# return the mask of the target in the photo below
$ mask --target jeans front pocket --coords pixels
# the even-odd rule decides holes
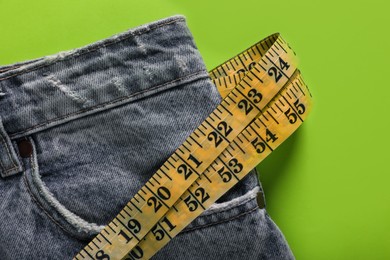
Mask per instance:
[[[84,114],[79,118],[30,135],[29,140],[34,144],[34,154],[24,162],[26,169],[24,177],[32,197],[51,220],[56,222],[59,226],[79,239],[89,239],[112,220],[136,193],[212,110],[216,103],[215,95],[210,95],[211,83],[204,78],[188,83],[178,83],[173,87],[129,103],[92,114]]]
[[[89,222],[68,209],[59,201],[46,185],[39,171],[39,165],[36,152],[36,148],[33,140],[30,136],[28,139],[31,143],[33,147],[33,152],[31,156],[25,159],[25,170],[23,174],[24,181],[27,187],[27,189],[32,199],[45,214],[52,221],[60,228],[77,239],[86,240],[90,239],[101,231],[105,226]]]

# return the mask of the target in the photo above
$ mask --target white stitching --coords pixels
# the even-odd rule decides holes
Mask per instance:
[[[244,204],[254,198],[256,198],[258,191],[259,193],[260,188],[258,185],[251,190],[245,193],[245,194],[230,200],[222,203],[216,203],[212,204],[206,211],[202,212],[207,214],[202,214],[202,216],[206,216],[212,214],[230,209],[240,205]]]
[[[178,235],[195,230],[196,230],[212,226],[223,223],[228,222],[241,217],[250,213],[260,208],[257,205],[249,210],[241,213],[230,218],[215,222],[209,223],[210,224],[200,225],[196,226],[192,228],[186,229],[180,232]]]
[[[72,116],[92,111],[99,108],[104,108],[112,104],[118,103],[124,101],[141,94],[146,93],[150,91],[155,90],[174,83],[174,82],[186,79],[190,79],[190,78],[200,74],[204,73],[204,70],[201,70],[194,73],[187,75],[183,77],[177,78],[174,80],[158,85],[130,94],[132,95],[123,96],[119,98],[109,101],[105,103],[101,103],[92,107],[85,109],[79,110],[76,112],[60,117],[55,118],[33,126],[18,132],[10,134],[10,137],[13,138],[14,136],[22,134],[40,127],[44,127],[46,125],[57,121],[64,120]],[[193,80],[197,80],[202,78],[196,78]]]
[[[88,222],[78,216],[69,210],[64,207],[54,196],[48,189],[45,184],[40,178],[38,167],[36,154],[35,150],[35,146],[33,144],[34,148],[34,152],[30,157],[30,161],[34,175],[32,175],[33,181],[39,190],[39,192],[43,197],[43,199],[59,213],[63,218],[65,220],[71,225],[79,231],[77,232],[83,232],[89,234],[93,234],[98,233],[106,226],[98,226],[97,224]],[[49,214],[46,210],[45,213]],[[32,142],[31,138],[29,142]]]
[[[139,26],[137,31],[137,26],[135,31],[131,31],[124,32],[124,34],[128,33],[129,34],[124,37],[116,36],[118,37],[114,38],[115,41],[110,42],[99,45],[94,48],[90,49],[85,49],[89,46],[85,46],[81,48],[85,52],[77,53],[73,54],[79,56],[80,56],[100,49],[111,45],[116,44],[129,38],[135,35],[141,35],[146,33],[164,26],[167,25],[179,22],[184,22],[185,20],[186,19],[180,17],[175,19],[166,21],[166,22],[152,26],[146,27],[142,27],[142,25]],[[45,64],[36,67],[29,70],[24,71],[2,78],[0,78],[0,81],[2,81],[22,74],[40,69],[41,68],[57,63],[58,59],[57,61],[53,63]],[[71,59],[69,58],[73,58],[76,56],[71,55],[61,59],[61,61]],[[109,38],[105,40],[110,40],[110,38]],[[23,66],[22,64],[20,67]]]
[[[8,144],[4,136],[0,132],[0,136],[2,139],[2,141],[0,140],[5,147],[6,148],[9,159],[12,161],[13,166],[12,168],[8,170],[8,172],[12,170],[13,169],[19,168],[18,167],[18,166],[11,154],[11,153],[8,147]]]

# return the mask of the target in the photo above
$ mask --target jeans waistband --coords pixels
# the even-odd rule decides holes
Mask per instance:
[[[77,49],[11,65],[0,67],[0,114],[6,131],[11,139],[15,139],[79,117],[82,114],[96,112],[109,107],[119,105],[144,96],[153,94],[154,89],[168,88],[181,82],[187,82],[208,76],[205,66],[186,23],[186,18],[181,15],[175,15],[130,29],[125,32]]]

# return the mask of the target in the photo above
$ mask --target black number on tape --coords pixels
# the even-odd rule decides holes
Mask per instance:
[[[259,141],[258,142],[259,138],[257,136],[251,143],[256,150],[257,153],[261,153],[265,151],[266,147],[266,146],[263,142]]]
[[[187,206],[188,208],[191,212],[195,211],[198,207],[198,204],[196,200],[191,198],[193,197],[190,195],[183,200]]]
[[[217,134],[217,133],[213,131],[214,132],[210,132],[208,135],[208,139],[209,141],[213,141],[214,139],[214,144],[216,148],[222,141],[222,137]]]
[[[184,174],[184,177],[186,181],[192,174],[193,173],[191,169],[188,169],[186,165],[184,164],[180,164],[182,165],[178,166],[177,171],[179,174]]]
[[[195,195],[199,197],[200,195],[201,202],[202,204],[211,197],[209,195],[204,189],[205,188],[200,187],[196,189],[194,193],[195,193]]]
[[[251,70],[256,64],[256,62],[252,62],[248,65],[248,69]]]
[[[161,202],[160,202],[156,199],[158,198],[153,197],[150,197],[147,202],[148,207],[149,206],[153,206],[154,208],[155,214],[162,206]]]
[[[190,154],[187,160],[191,160],[196,164],[196,168],[198,168],[202,163],[203,162],[199,162],[192,154]]]
[[[158,241],[162,240],[165,236],[165,234],[167,231],[163,228],[161,223],[165,223],[168,227],[170,229],[169,232],[171,232],[176,226],[171,223],[166,216],[160,221],[160,225],[159,223],[154,226],[151,230],[155,237]]]
[[[157,195],[163,200],[167,200],[169,199],[171,195],[169,189],[163,186],[160,186],[157,191]],[[158,201],[156,197],[151,197],[147,200],[147,204],[148,206],[152,206],[154,207],[155,213],[161,208],[162,204],[160,201]]]
[[[297,115],[293,112],[291,112],[291,108],[288,108],[284,113],[289,120],[290,123],[293,124],[297,121]]]
[[[214,139],[214,144],[216,148],[223,140],[221,136],[219,135],[226,137],[231,133],[233,129],[229,126],[228,125],[225,121],[221,121],[217,126],[217,129],[222,132],[213,131],[208,134],[208,139],[209,141],[213,141]]]
[[[163,239],[165,235],[165,233],[163,229],[158,227],[160,226],[157,223],[151,230],[151,231],[155,237],[157,241],[159,241]]]
[[[193,195],[190,195],[184,199],[184,201],[191,212],[196,210],[197,209],[199,205],[197,201],[191,196]],[[195,190],[194,194],[198,197],[200,196],[200,203],[202,203],[202,204],[210,198],[209,194],[201,187],[200,187]]]
[[[133,229],[132,230],[135,234],[140,232],[141,228],[141,224],[135,219],[131,219],[129,220],[127,226],[128,224],[129,229]]]
[[[133,238],[134,237],[129,237],[123,230],[120,230],[119,234],[118,232],[118,237],[120,235],[124,237],[126,239],[126,243],[130,242]]]
[[[245,73],[247,71],[251,70],[256,64],[256,62],[251,62],[246,69],[246,67],[240,69],[235,72],[237,73],[241,72]]]
[[[95,254],[96,259],[101,260],[110,260],[110,259],[109,255],[105,254],[103,250],[99,250],[96,254],[96,256]]]
[[[267,127],[266,132],[266,137],[267,135],[266,141],[268,142],[272,140],[272,142],[274,142],[279,138],[275,136],[277,135],[275,134],[273,134]]]
[[[137,245],[130,253],[130,254],[132,258],[126,258],[126,260],[141,259],[143,256],[143,251],[140,246]]]
[[[274,76],[276,84],[279,81],[282,76],[282,73],[277,71],[276,67],[271,67],[268,71],[268,75],[270,76]]]
[[[291,111],[291,108],[288,108],[284,113],[289,120],[290,123],[293,124],[296,122],[298,117],[296,113]],[[301,103],[299,103],[299,99],[297,99],[294,103],[294,105],[296,109],[298,114],[302,115],[305,111],[305,106]]]
[[[247,100],[243,99],[244,100],[240,100],[238,104],[238,106],[240,109],[244,109],[246,116],[253,108],[253,107]]]
[[[305,108],[304,104],[300,103],[299,104],[299,99],[298,99],[294,102],[294,106],[296,107],[298,114],[300,114],[300,115],[304,113],[305,112]]]
[[[170,229],[169,231],[171,232],[176,226],[177,225],[174,225],[170,222],[166,216],[160,221],[160,223],[164,222]]]
[[[251,89],[248,93],[248,97],[251,97],[252,98],[252,102],[257,104],[258,103],[262,100],[262,94],[256,91],[256,89]]]
[[[226,137],[232,132],[232,128],[230,126],[229,127],[225,121],[222,121],[218,124],[217,129],[224,132],[221,134],[224,135]]]
[[[168,200],[169,199],[171,195],[169,189],[163,186],[162,186],[160,187],[159,187],[157,191],[157,195],[162,199],[164,200]]]
[[[279,61],[281,70],[285,70],[284,69],[288,70],[290,66],[287,62],[286,62],[280,57],[279,56]]]
[[[240,163],[238,161],[236,158],[232,158],[229,162],[230,163],[228,163],[230,167],[235,167],[232,169],[234,173],[238,173],[242,171],[243,167],[244,166]]]
[[[222,177],[223,182],[227,183],[228,182],[230,181],[232,177],[232,173],[229,171],[225,171],[225,167],[223,166],[222,168],[218,170],[218,174]]]
[[[280,71],[278,71],[276,67],[271,67],[268,71],[268,75],[270,76],[274,76],[276,84],[279,80],[280,80],[283,75]],[[280,57],[279,56],[280,69],[282,70],[286,69],[287,70],[289,69],[290,65],[286,62]]]

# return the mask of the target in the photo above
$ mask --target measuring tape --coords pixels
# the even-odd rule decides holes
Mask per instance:
[[[128,260],[141,259],[149,259],[198,216],[246,175],[277,147],[293,133],[306,118],[313,105],[310,92],[297,68],[298,61],[295,53],[285,41],[276,33],[262,40],[209,72],[210,77],[223,99],[217,107],[168,159],[134,196],[111,222],[82,250],[73,259],[92,259],[103,260],[124,259]]]

